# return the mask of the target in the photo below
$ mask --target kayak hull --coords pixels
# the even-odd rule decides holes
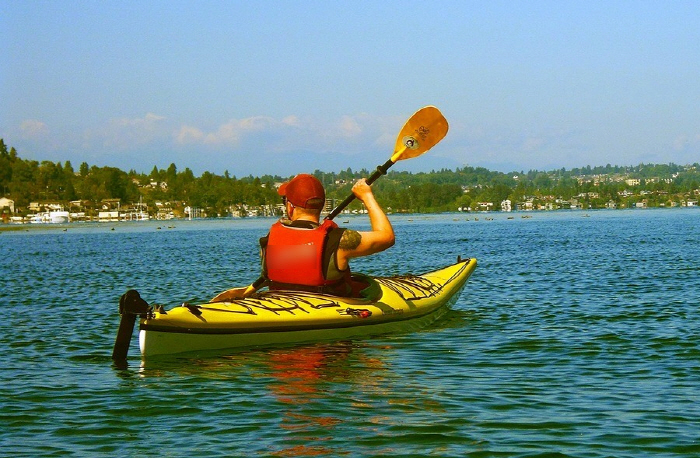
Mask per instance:
[[[248,298],[229,302],[195,305],[185,304],[167,311],[155,312],[140,320],[139,345],[143,358],[166,354],[256,346],[280,345],[307,342],[337,340],[390,333],[411,332],[429,325],[443,316],[457,299],[468,278],[476,267],[476,259],[466,259],[441,269],[423,274],[380,278],[362,277],[369,285],[362,298],[342,298],[328,295],[294,291],[268,291],[256,294]]]

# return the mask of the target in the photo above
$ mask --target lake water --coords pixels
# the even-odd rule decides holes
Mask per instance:
[[[684,209],[498,214],[392,215],[398,242],[389,252],[355,262],[353,270],[382,275],[427,271],[452,262],[459,255],[478,258],[479,264],[448,318],[420,332],[300,346],[232,351],[209,355],[187,355],[141,365],[134,335],[127,369],[114,367],[110,358],[118,321],[117,300],[128,288],[137,288],[147,301],[173,306],[185,301],[201,301],[228,287],[246,284],[258,277],[257,241],[273,220],[266,219],[90,224],[0,233],[0,270],[2,277],[0,351],[2,355],[0,418],[0,456],[156,456],[160,457],[277,456],[631,457],[700,457],[700,209]],[[337,222],[359,230],[367,227],[366,217],[338,217]]]

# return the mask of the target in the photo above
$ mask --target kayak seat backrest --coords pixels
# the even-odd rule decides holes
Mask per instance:
[[[356,274],[352,274],[351,280],[353,291],[351,297],[371,302],[376,302],[382,297],[382,290],[380,286],[373,278],[363,274]]]

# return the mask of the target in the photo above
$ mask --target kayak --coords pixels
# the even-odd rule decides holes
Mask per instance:
[[[406,275],[390,277],[372,277],[355,274],[355,280],[369,284],[356,299],[298,291],[264,291],[247,298],[228,302],[194,305],[186,303],[167,311],[161,307],[146,314],[140,321],[139,342],[142,357],[193,351],[225,349],[239,347],[275,345],[328,340],[337,340],[355,337],[417,330],[439,319],[457,299],[468,278],[476,267],[476,259],[466,259],[441,269],[419,275]]]
[[[258,292],[249,297],[228,302],[197,304],[185,303],[166,311],[162,306],[150,307],[134,292],[143,307],[135,312],[123,295],[120,305],[123,321],[128,308],[132,308],[131,313],[141,316],[139,328],[139,344],[142,357],[186,352],[333,340],[388,333],[413,331],[426,326],[443,316],[455,301],[477,264],[475,259],[459,259],[455,264],[419,275],[407,275],[377,278],[354,273],[353,280],[367,284],[357,297],[341,297],[311,292],[279,290]],[[133,331],[133,327],[127,331],[129,340]]]

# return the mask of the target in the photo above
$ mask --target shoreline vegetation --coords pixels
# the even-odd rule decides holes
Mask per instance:
[[[444,218],[453,222],[461,221],[478,223],[502,220],[510,220],[531,219],[537,216],[537,211],[515,210],[510,212],[496,211],[475,212],[470,214],[457,211],[410,213],[390,213],[389,216],[403,216],[407,222],[412,223],[423,218]],[[70,221],[64,223],[52,224],[6,223],[0,222],[0,234],[7,232],[32,232],[59,231],[66,232],[70,229],[94,229],[98,231],[104,231],[107,227],[112,231],[117,231],[124,224],[136,224],[142,227],[143,223],[125,219],[118,221],[104,221],[95,219],[91,220]],[[183,226],[177,226],[178,219],[174,219],[166,224],[156,219],[150,219],[149,227],[159,231],[173,230]],[[227,218],[229,221],[244,220],[240,217],[234,217],[229,215],[224,217],[203,217],[187,221],[187,218],[180,218],[179,221],[190,222],[223,221]],[[672,209],[683,212],[683,207],[678,206],[674,207],[645,207],[647,211],[655,211],[664,212]],[[595,214],[580,210],[557,210],[561,212],[570,212],[578,214],[584,218],[589,218]],[[275,219],[278,215],[257,216],[246,218]],[[349,223],[355,215],[345,215],[344,223]],[[626,209],[631,212],[639,212],[638,207]],[[606,209],[595,209],[590,212],[606,212]],[[552,215],[556,212],[543,211],[543,213]]]
[[[27,222],[37,215],[68,211],[71,221],[110,221],[210,217],[277,216],[283,210],[276,188],[290,177],[266,175],[237,178],[226,171],[221,175],[205,172],[197,178],[189,168],[179,171],[174,163],[166,169],[153,168],[149,174],[81,163],[77,171],[70,162],[33,161],[20,158],[14,147],[8,148],[0,138],[0,210],[3,222]],[[380,204],[391,213],[417,213],[554,210],[567,209],[610,209],[697,206],[700,198],[700,164],[677,165],[670,163],[629,166],[603,166],[545,171],[515,171],[506,173],[470,166],[455,169],[416,173],[390,171],[386,177],[373,185]],[[327,189],[327,211],[348,196],[353,182],[372,173],[365,169],[354,171],[349,168],[339,172],[313,171]],[[348,212],[356,213],[364,211],[358,201],[348,207]]]

